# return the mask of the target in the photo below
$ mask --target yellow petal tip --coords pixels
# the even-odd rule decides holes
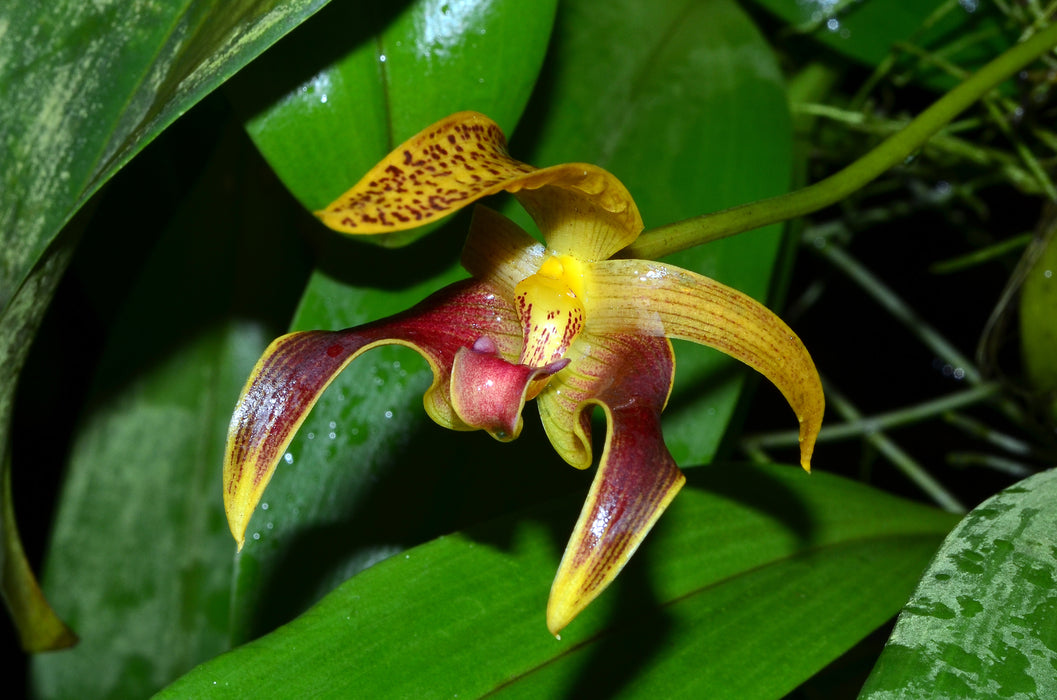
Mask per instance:
[[[559,572],[559,577],[554,582],[548,602],[546,613],[546,622],[549,632],[557,639],[561,639],[560,633],[567,626],[586,608],[588,603],[594,600],[594,595],[585,599],[579,586],[568,578],[568,575],[562,577]]]

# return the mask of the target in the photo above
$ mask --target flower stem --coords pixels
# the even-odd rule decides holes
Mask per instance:
[[[844,169],[814,184],[793,192],[684,220],[646,231],[632,244],[619,253],[620,257],[655,259],[711,241],[808,214],[840,201],[910,156],[955,117],[998,85],[1057,44],[1057,24],[1053,24],[1025,41],[1007,50],[942,97],[903,128]]]

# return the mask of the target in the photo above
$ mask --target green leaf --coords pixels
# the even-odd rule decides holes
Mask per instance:
[[[268,509],[256,513],[240,561],[235,598],[235,639],[246,641],[293,616],[352,574],[405,547],[567,489],[585,495],[591,475],[570,470],[548,447],[533,408],[526,409],[525,431],[515,445],[498,445],[482,434],[452,434],[438,429],[425,415],[420,400],[432,377],[426,363],[405,348],[379,348],[354,361],[329,387],[303,425],[263,497]],[[540,166],[566,161],[598,162],[614,169],[635,195],[650,223],[662,222],[784,191],[790,173],[789,124],[781,81],[769,49],[743,13],[731,2],[640,3],[581,0],[561,4],[548,67],[510,148],[515,157]],[[321,271],[312,278],[292,327],[333,329],[357,325],[407,308],[430,292],[466,274],[455,264],[468,226],[462,214],[405,250],[384,250],[333,234],[322,237]],[[669,407],[666,437],[683,463],[712,458],[740,396],[747,373],[715,351],[682,344],[677,349],[677,387]],[[766,296],[781,241],[773,228],[688,253],[678,260],[760,297]],[[614,47],[612,37],[634,35],[637,41]]]
[[[1052,424],[1057,424],[1057,358],[1052,350],[1057,346],[1057,327],[1052,320],[1057,303],[1057,228],[1052,222],[1046,235],[1032,243],[1026,254],[1026,260],[1030,260],[1021,290],[1019,305],[1019,318],[1022,356],[1027,380],[1037,400],[1049,407],[1049,419]]]
[[[55,239],[87,201],[119,169],[176,118],[283,34],[317,9],[325,0],[268,1],[126,2],[108,3],[59,0],[46,3],[5,2],[0,11],[0,324],[3,394],[0,398],[0,479],[10,480],[8,460],[10,409],[24,354],[46,309],[77,238],[72,230],[63,242]],[[9,498],[1,502],[5,599],[27,648],[40,648],[48,637],[65,636],[40,596],[22,551]]]
[[[287,233],[296,223],[278,182],[259,177],[262,165],[238,125],[232,125],[207,174],[171,221],[114,322],[95,380],[95,390],[74,443],[45,566],[45,591],[81,639],[72,650],[33,657],[33,688],[39,697],[144,697],[193,665],[229,648],[228,616],[233,556],[218,491],[226,422],[245,377],[262,348],[285,322],[308,266]],[[113,244],[110,232],[96,231],[85,240]],[[109,192],[129,192],[126,182]]]
[[[299,697],[477,697],[496,692],[503,697],[620,696],[665,697],[675,692],[694,697],[771,698],[787,693],[891,615],[901,605],[940,540],[955,520],[949,515],[885,495],[860,484],[821,474],[808,477],[792,467],[725,466],[698,469],[619,582],[555,641],[545,630],[544,609],[550,578],[558,562],[565,528],[579,506],[572,498],[422,545],[377,565],[348,581],[299,619],[269,635],[195,669],[158,697],[243,697],[278,688]]]
[[[98,2],[61,0],[45,3],[5,3],[0,12],[0,237],[0,308],[4,307],[51,240],[93,193],[178,116],[293,27],[324,4],[326,0],[236,0]]]
[[[351,3],[334,3],[312,20],[308,29],[285,42],[282,50],[262,57],[232,84],[231,95],[249,118],[245,126],[258,147],[289,189],[311,211],[321,209],[358,181],[366,171],[402,141],[444,116],[462,110],[485,111],[510,134],[522,113],[543,61],[554,16],[556,0],[527,3],[514,0],[472,0],[461,2],[418,0],[397,11]],[[322,52],[320,46],[336,49]]]
[[[0,311],[0,325],[6,332],[0,335],[0,499],[0,587],[5,605],[12,618],[23,651],[34,652],[63,648],[75,643],[76,637],[59,618],[44,597],[23,548],[15,516],[11,469],[11,433],[18,379],[31,347],[30,342],[44,316],[47,304],[59,283],[73,253],[75,237],[71,235],[51,248],[32,271],[6,308]]]
[[[1057,697],[1057,547],[1053,541],[1057,526],[1057,469],[1027,478],[984,502],[970,513],[946,539],[899,618],[898,623],[860,697],[870,699],[935,697],[940,698]]]
[[[945,0],[836,0],[815,2],[800,0],[755,0],[756,4],[763,6],[803,33],[841,54],[872,67],[881,65],[891,53],[900,54],[897,44],[904,43],[929,51],[935,51],[941,62],[947,61],[968,71],[983,64],[1010,46],[1015,38],[1005,36],[1002,17],[991,3],[951,2]],[[957,81],[935,64],[927,63],[913,74],[916,81],[935,87],[949,88]]]

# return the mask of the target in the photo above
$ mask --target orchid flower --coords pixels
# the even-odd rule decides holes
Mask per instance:
[[[800,422],[801,465],[808,470],[824,404],[818,372],[801,341],[777,316],[748,296],[701,275],[660,262],[613,258],[637,238],[644,225],[629,192],[611,173],[589,164],[566,164],[539,169],[510,158],[501,129],[484,115],[466,111],[446,118],[405,142],[318,216],[330,228],[353,235],[393,232],[424,225],[486,196],[505,190],[512,193],[535,220],[545,245],[494,210],[476,207],[461,261],[472,278],[446,287],[404,313],[346,330],[294,332],[274,340],[257,363],[238,402],[230,426],[224,470],[224,500],[231,530],[241,549],[250,516],[292,438],[321,393],[338,373],[363,352],[382,344],[401,344],[417,350],[431,365],[435,379],[423,398],[427,414],[440,425],[455,430],[485,430],[500,442],[519,436],[525,402],[535,398],[546,434],[557,453],[574,468],[586,469],[593,464],[590,416],[595,405],[605,413],[607,433],[597,473],[554,580],[547,609],[547,625],[555,636],[612,582],[686,480],[663,443],[660,422],[675,372],[671,337],[714,347],[761,372],[781,390]]]

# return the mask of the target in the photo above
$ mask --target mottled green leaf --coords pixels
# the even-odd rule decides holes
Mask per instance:
[[[954,521],[948,514],[906,502],[853,482],[821,474],[809,477],[793,467],[716,466],[695,470],[660,525],[614,587],[555,640],[545,630],[544,609],[550,578],[559,558],[565,528],[580,505],[572,498],[419,546],[379,564],[348,581],[303,616],[274,633],[196,668],[159,697],[246,697],[278,688],[297,697],[481,697],[494,692],[501,697],[647,697],[774,698],[791,690],[893,614],[904,601],[932,552]]]
[[[0,244],[0,309],[4,306],[51,240],[95,191],[174,119],[327,1],[234,0],[101,1],[58,0],[45,3],[6,2],[0,12]]]
[[[183,112],[319,7],[327,0],[275,0],[126,2],[58,0],[45,3],[6,2],[0,8],[0,323],[3,395],[0,399],[0,479],[9,480],[7,457],[11,401],[24,356],[65,266],[55,248],[72,248],[76,238],[72,232],[60,243],[54,242],[60,231],[111,176]],[[22,555],[10,503],[5,499],[0,505],[3,510],[2,528],[5,603],[11,608],[24,643],[33,649],[47,643],[33,639],[55,635],[56,622],[46,623],[52,630],[29,630],[30,619],[46,620],[49,616]]]
[[[295,224],[277,181],[260,175],[262,165],[241,130],[232,124],[229,137],[205,177],[170,224],[118,314],[95,379],[95,389],[74,443],[45,566],[44,590],[81,639],[74,649],[33,657],[33,690],[38,697],[144,697],[188,668],[229,648],[228,614],[233,558],[219,494],[223,443],[231,407],[258,353],[285,321],[308,267],[289,233]],[[115,237],[95,230],[86,241],[108,243]],[[111,193],[129,192],[118,185]]]
[[[861,697],[868,700],[899,698],[1057,698],[1057,469],[1030,477],[991,498],[969,513],[942,545],[902,613]]]

